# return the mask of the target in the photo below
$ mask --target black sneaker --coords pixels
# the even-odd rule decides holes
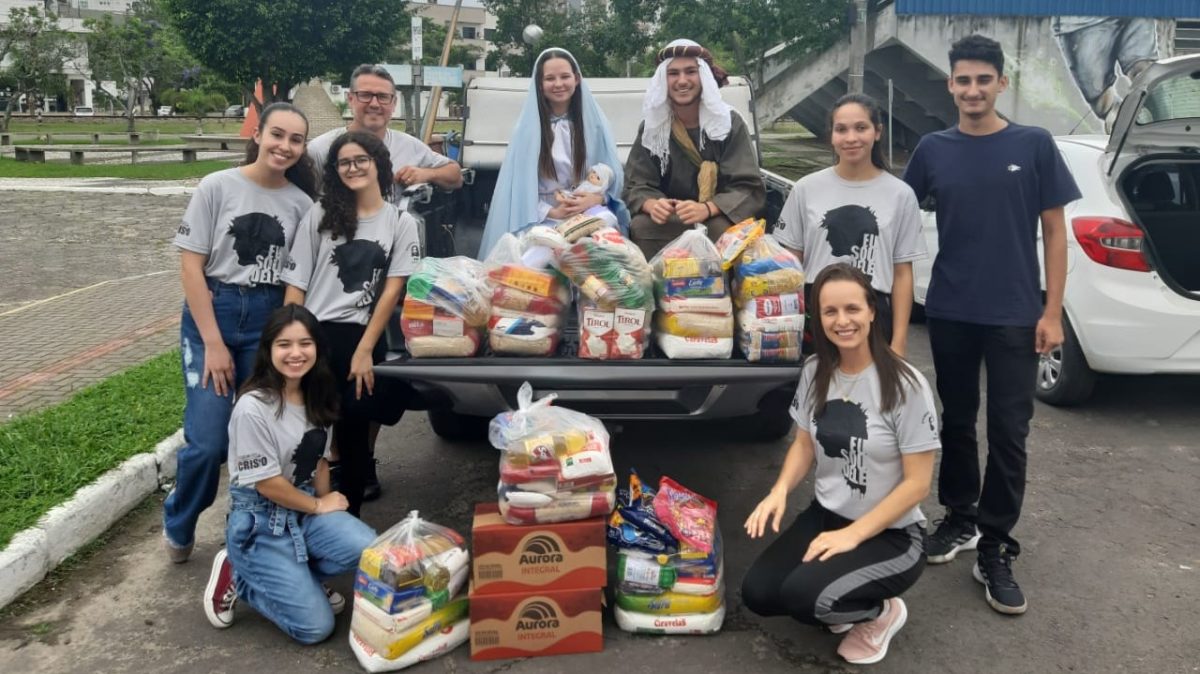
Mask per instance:
[[[341,476],[342,470],[340,462],[329,462],[329,488],[331,492],[337,491],[341,491]]]
[[[973,572],[974,578],[985,586],[985,594],[987,602],[995,611],[1009,615],[1020,615],[1027,611],[1027,602],[1013,575],[1011,567],[1013,556],[1002,551],[979,553]]]
[[[980,537],[974,524],[951,514],[935,522],[936,528],[934,532],[926,537],[925,548],[928,563],[933,564],[947,563],[954,560],[959,552],[975,550]]]
[[[377,475],[377,468],[378,460],[373,460],[370,465],[363,492],[363,502],[369,502],[374,501],[380,498],[381,494],[381,487]]]

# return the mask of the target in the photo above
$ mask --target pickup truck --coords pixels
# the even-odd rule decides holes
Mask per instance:
[[[799,364],[746,362],[736,352],[730,360],[669,360],[652,348],[643,360],[589,360],[577,358],[578,330],[572,321],[565,330],[556,355],[542,358],[499,357],[485,353],[475,358],[410,358],[397,329],[389,331],[389,358],[375,368],[377,375],[405,380],[417,392],[409,407],[427,410],[432,429],[443,439],[461,441],[485,438],[488,420],[499,412],[516,407],[516,393],[523,382],[530,382],[537,398],[555,392],[559,404],[611,421],[651,421],[736,419],[747,435],[770,440],[787,434],[792,424],[787,412],[798,380]],[[413,209],[423,216],[426,253],[433,256],[476,255],[488,207],[510,133],[528,93],[528,78],[475,78],[466,89],[466,109],[460,160],[469,183],[456,193],[413,194]],[[634,78],[590,78],[587,82],[610,123],[622,160],[627,155],[640,123],[641,100],[649,80]],[[747,122],[758,147],[758,133],[751,110],[751,91],[744,79],[733,77],[721,93]],[[773,225],[794,182],[765,170],[761,171],[768,191],[768,208],[760,215]]]

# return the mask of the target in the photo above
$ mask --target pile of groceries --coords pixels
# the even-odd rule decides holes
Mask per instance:
[[[801,356],[801,343],[804,326],[804,292],[805,278],[800,261],[782,246],[770,235],[763,235],[754,239],[739,256],[735,266],[734,301],[737,306],[737,337],[740,349],[748,361],[799,361]]]
[[[654,309],[653,276],[641,250],[612,227],[592,230],[573,229],[568,231],[568,245],[562,252],[559,262],[560,267],[577,289],[577,306],[580,335],[578,356],[589,359],[642,359],[649,342],[651,327],[650,320]],[[587,231],[587,235],[577,235],[581,231]]]
[[[491,290],[486,281],[483,264],[471,258],[459,256],[448,258],[423,258],[407,282],[407,290],[401,313],[401,328],[408,351],[413,358],[436,357],[469,357],[475,355],[481,343],[483,333],[491,315],[490,304]]]
[[[469,556],[462,537],[456,531],[422,520],[415,511],[375,539],[362,554],[354,585],[354,604],[349,643],[360,664],[369,672],[382,672],[402,669],[445,653],[466,641],[468,636],[468,601],[463,589],[469,573]]]
[[[625,631],[660,634],[711,634],[720,630],[725,614],[723,595],[723,563],[716,502],[695,493],[668,477],[663,476],[657,491],[642,484],[636,472],[631,472],[629,487],[618,491],[617,508],[610,517],[607,530],[608,541],[617,549],[617,579],[615,616],[618,626]]]
[[[553,228],[538,225],[526,231],[520,239],[511,234],[504,234],[493,248],[485,263],[490,291],[491,314],[488,323],[488,343],[492,353],[499,355],[532,356],[549,356],[556,352],[571,299],[567,281],[555,267],[567,241]]]
[[[663,248],[651,261],[659,310],[655,320],[656,341],[663,354],[672,359],[725,359],[731,356],[733,344],[734,318],[720,253],[707,236],[703,224],[682,234]]]
[[[561,522],[605,515],[612,511],[615,501],[616,480],[609,450],[609,435],[602,422],[585,414],[552,405],[554,394],[534,402],[532,388],[527,381],[518,391],[518,410],[498,414],[489,424],[489,442],[501,452],[498,504],[503,520],[514,525]]]

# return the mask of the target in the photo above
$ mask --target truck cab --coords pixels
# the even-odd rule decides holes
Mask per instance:
[[[484,352],[473,358],[410,358],[397,329],[389,331],[389,360],[375,367],[377,375],[406,380],[415,392],[409,407],[427,410],[433,431],[449,440],[476,440],[485,436],[487,423],[496,413],[515,408],[517,389],[528,380],[536,398],[555,392],[561,405],[612,421],[669,421],[738,419],[750,435],[771,439],[785,435],[792,426],[787,412],[799,375],[799,363],[751,363],[736,353],[729,360],[670,360],[653,349],[641,360],[589,360],[577,358],[578,334],[573,312],[555,356],[538,358],[497,356]],[[488,209],[510,135],[529,92],[529,78],[475,78],[468,86],[460,162],[470,179],[433,222],[426,220],[426,241],[440,237],[444,244],[426,247],[428,255],[442,256],[450,253],[476,257]],[[587,83],[610,124],[622,162],[634,143],[641,120],[641,103],[649,78],[588,78]],[[758,131],[752,112],[751,90],[744,78],[732,77],[721,94],[746,121],[758,149]],[[768,198],[763,218],[773,225],[794,182],[763,169]]]

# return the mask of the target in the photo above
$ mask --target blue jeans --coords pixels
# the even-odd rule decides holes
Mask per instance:
[[[221,468],[226,459],[228,446],[228,428],[234,401],[234,395],[218,396],[212,381],[204,389],[201,384],[204,371],[205,345],[186,302],[181,317],[181,355],[185,389],[184,431],[186,444],[178,451],[176,484],[164,502],[164,530],[170,544],[181,547],[192,544],[197,522],[202,512],[214,502],[219,484]],[[278,286],[235,286],[210,280],[208,282],[216,319],[222,338],[232,357],[235,370],[235,389],[241,386],[251,373],[262,329],[271,312],[282,305],[282,288]]]
[[[336,512],[319,515],[302,515],[271,502],[251,487],[230,487],[231,509],[227,522],[226,540],[228,557],[233,569],[237,596],[301,644],[315,644],[329,637],[334,628],[334,614],[320,581],[357,569],[362,552],[377,536],[373,529],[347,512]]]

